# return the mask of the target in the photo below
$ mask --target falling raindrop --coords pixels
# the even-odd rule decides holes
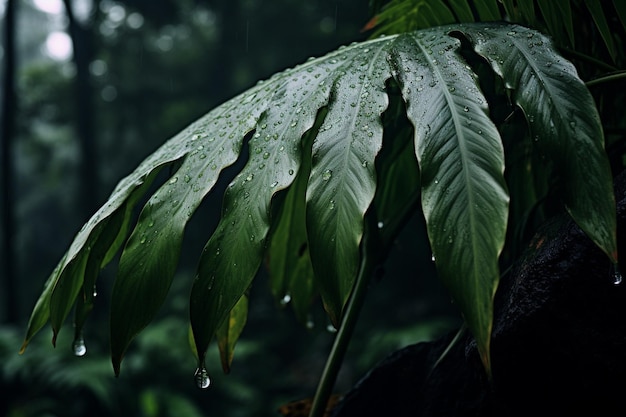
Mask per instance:
[[[283,306],[288,304],[291,300],[291,295],[287,293],[283,297],[280,301],[280,304]]]
[[[72,345],[72,348],[75,356],[81,357],[85,355],[87,351],[84,339],[81,334],[78,334],[75,338]]]
[[[378,229],[382,229],[384,227],[384,223],[381,221],[380,220],[377,224]]]
[[[210,386],[211,382],[209,377],[205,366],[201,364],[196,370],[194,374],[194,376],[196,383],[197,387],[201,389],[206,389]]]
[[[623,277],[619,268],[618,264],[613,264],[611,268],[611,273],[612,283],[617,286],[621,284],[623,280]]]

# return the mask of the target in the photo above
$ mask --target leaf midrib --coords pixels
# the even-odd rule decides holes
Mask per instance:
[[[453,105],[451,107],[450,103],[455,104],[449,89],[445,87],[447,85],[445,81],[446,79],[441,72],[438,66],[433,64],[432,60],[428,58],[428,54],[421,42],[417,40],[418,47],[426,59],[428,65],[438,82],[437,85],[443,85],[443,93],[449,108],[454,123],[457,140],[458,148],[461,155],[461,169],[463,174],[463,179],[466,186],[469,210],[473,214],[469,215],[471,230],[475,230],[476,226],[474,211],[474,195],[472,183],[468,180],[469,176],[466,162],[468,152],[464,141],[460,140],[459,135],[463,136],[462,124],[458,113]],[[477,246],[477,233],[470,233],[472,253]],[[474,261],[472,266],[475,273],[478,273],[478,264]]]

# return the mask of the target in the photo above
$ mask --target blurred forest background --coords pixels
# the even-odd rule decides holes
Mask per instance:
[[[356,0],[118,0],[0,0],[2,77],[10,82],[0,85],[0,97],[4,97],[2,112],[1,184],[0,321],[0,416],[276,416],[281,403],[312,396],[333,337],[320,306],[312,311],[309,323],[298,323],[289,309],[273,299],[263,280],[255,281],[247,326],[237,347],[231,374],[223,375],[214,348],[207,363],[214,384],[207,391],[197,390],[192,376],[196,365],[188,343],[188,296],[198,256],[219,216],[221,192],[215,192],[198,211],[187,229],[185,247],[171,293],[158,318],[138,337],[127,354],[119,377],[115,379],[108,355],[108,295],[115,272],[112,267],[103,269],[95,310],[85,326],[86,356],[74,357],[71,347],[74,332],[68,322],[54,349],[45,330],[18,356],[28,317],[44,283],[84,222],[103,204],[117,182],[163,142],[209,110],[274,73],[368,36],[362,29],[370,18],[367,2]],[[414,239],[425,235],[421,218],[415,218],[399,240],[378,280],[374,281],[336,388],[339,393],[348,389],[374,364],[396,348],[436,337],[459,326],[460,320],[436,278],[427,242]],[[227,186],[227,178],[216,188]]]

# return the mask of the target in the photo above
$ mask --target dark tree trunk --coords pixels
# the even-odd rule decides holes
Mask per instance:
[[[13,148],[12,144],[15,131],[15,118],[17,103],[17,96],[15,90],[15,30],[16,0],[7,0],[4,23],[4,68],[2,114],[0,124],[2,126],[1,149],[0,173],[2,194],[0,201],[2,217],[2,240],[1,245],[3,258],[2,275],[4,279],[4,300],[0,300],[5,307],[6,322],[17,323],[19,317],[17,302],[18,298],[16,281],[15,264],[16,254],[14,242],[15,234],[15,217],[14,208],[15,198],[13,190]]]
[[[510,274],[504,277],[496,294],[492,346],[493,382],[488,384],[472,338],[466,334],[452,348],[437,366],[433,366],[449,344],[453,335],[431,342],[414,345],[394,353],[371,370],[344,398],[332,413],[333,417],[402,416],[498,417],[537,416],[626,416],[626,282],[614,285],[615,272],[608,259],[573,222],[569,217],[561,217],[550,222],[539,230],[523,258]],[[622,174],[615,180],[618,220],[618,247],[621,254],[626,254],[626,175]]]
[[[73,46],[73,58],[76,68],[75,93],[76,128],[80,144],[81,156],[79,171],[80,179],[80,194],[78,199],[81,216],[86,219],[96,211],[99,205],[97,191],[99,187],[95,139],[94,134],[94,114],[93,91],[89,69],[90,64],[93,58],[93,35],[90,27],[84,27],[76,18],[72,9],[70,0],[64,0],[69,26],[69,33],[71,37]],[[94,7],[98,6],[97,2],[94,2]]]

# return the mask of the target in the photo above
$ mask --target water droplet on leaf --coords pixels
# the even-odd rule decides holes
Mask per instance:
[[[328,169],[324,171],[322,175],[322,179],[323,181],[327,181],[331,179],[332,175],[332,170]]]
[[[196,383],[196,386],[201,389],[206,389],[210,386],[211,382],[206,369],[204,366],[199,366],[196,370],[194,374],[194,378]]]
[[[291,297],[290,294],[286,293],[280,301],[280,304],[284,306],[285,305],[286,305],[291,301]]]
[[[75,356],[81,357],[85,355],[87,351],[83,336],[82,338],[82,335],[78,335],[74,340],[72,346],[73,351]]]
[[[621,284],[623,280],[623,276],[622,275],[618,265],[614,264],[611,269],[611,271],[612,283],[617,286]]]

